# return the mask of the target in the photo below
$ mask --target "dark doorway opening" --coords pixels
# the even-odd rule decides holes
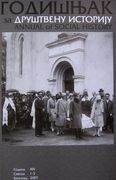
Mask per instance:
[[[66,93],[67,89],[69,92],[73,92],[74,90],[74,82],[73,75],[74,77],[74,72],[72,67],[69,68],[65,70],[63,79],[64,85],[64,90]]]

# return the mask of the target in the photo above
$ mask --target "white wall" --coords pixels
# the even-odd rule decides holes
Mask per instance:
[[[31,33],[27,32],[28,33],[24,33],[24,49],[23,72],[22,76],[19,75],[18,54],[18,50],[17,41],[20,33],[16,33],[16,39],[15,44],[11,41],[11,37],[12,33],[7,33],[7,42],[8,40],[7,49],[7,89],[11,88],[15,88],[22,92],[26,92],[29,90],[38,90],[38,91],[42,89],[47,90],[49,89],[48,85],[49,71],[50,73],[49,64],[49,49],[45,47],[46,44],[51,42],[57,39],[57,33],[53,32],[50,33],[46,32],[35,32]],[[107,92],[113,94],[113,50],[112,37],[112,33],[107,32],[103,33],[99,32],[89,32],[85,44],[85,59],[84,57],[85,65],[85,87],[89,92],[91,96],[92,91],[97,91],[102,88]]]
[[[103,88],[105,91],[110,93],[113,94],[113,45],[112,38],[113,34],[109,32],[104,33],[99,32],[95,33],[89,32],[88,35],[88,37],[85,43],[85,78],[86,76],[85,85],[87,89],[88,89],[91,94],[92,91],[96,91],[96,92],[100,89],[98,88]]]

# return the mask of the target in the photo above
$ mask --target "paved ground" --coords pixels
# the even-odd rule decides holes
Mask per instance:
[[[72,130],[65,130],[65,135],[61,136],[56,136],[56,132],[46,131],[42,132],[46,135],[39,137],[35,137],[33,129],[17,129],[12,132],[8,133],[3,133],[3,137],[2,137],[4,146],[5,145],[10,145],[27,146],[36,146],[61,145],[110,145],[114,143],[114,135],[111,133],[101,133],[101,137],[94,137],[92,136],[93,132],[93,129],[87,129],[84,136],[82,140],[76,140]]]

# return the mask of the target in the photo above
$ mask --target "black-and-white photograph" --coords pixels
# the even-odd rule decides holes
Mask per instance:
[[[113,65],[113,32],[4,32],[2,35],[2,59],[1,63],[2,73],[2,143],[5,145],[30,146],[49,146],[53,145],[58,146],[63,145],[109,145],[114,144],[114,125],[113,108],[114,88]]]

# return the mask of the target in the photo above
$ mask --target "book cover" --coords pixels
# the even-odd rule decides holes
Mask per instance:
[[[115,32],[116,28],[116,3],[114,0],[104,1],[99,0],[91,1],[87,0],[73,1],[28,0],[22,1],[10,0],[8,1],[0,0],[0,27],[1,41],[0,45],[1,79],[1,107],[0,140],[0,180],[30,180],[34,179],[41,180],[101,180],[116,180],[115,166],[116,162],[115,143],[115,78],[116,36]]]

